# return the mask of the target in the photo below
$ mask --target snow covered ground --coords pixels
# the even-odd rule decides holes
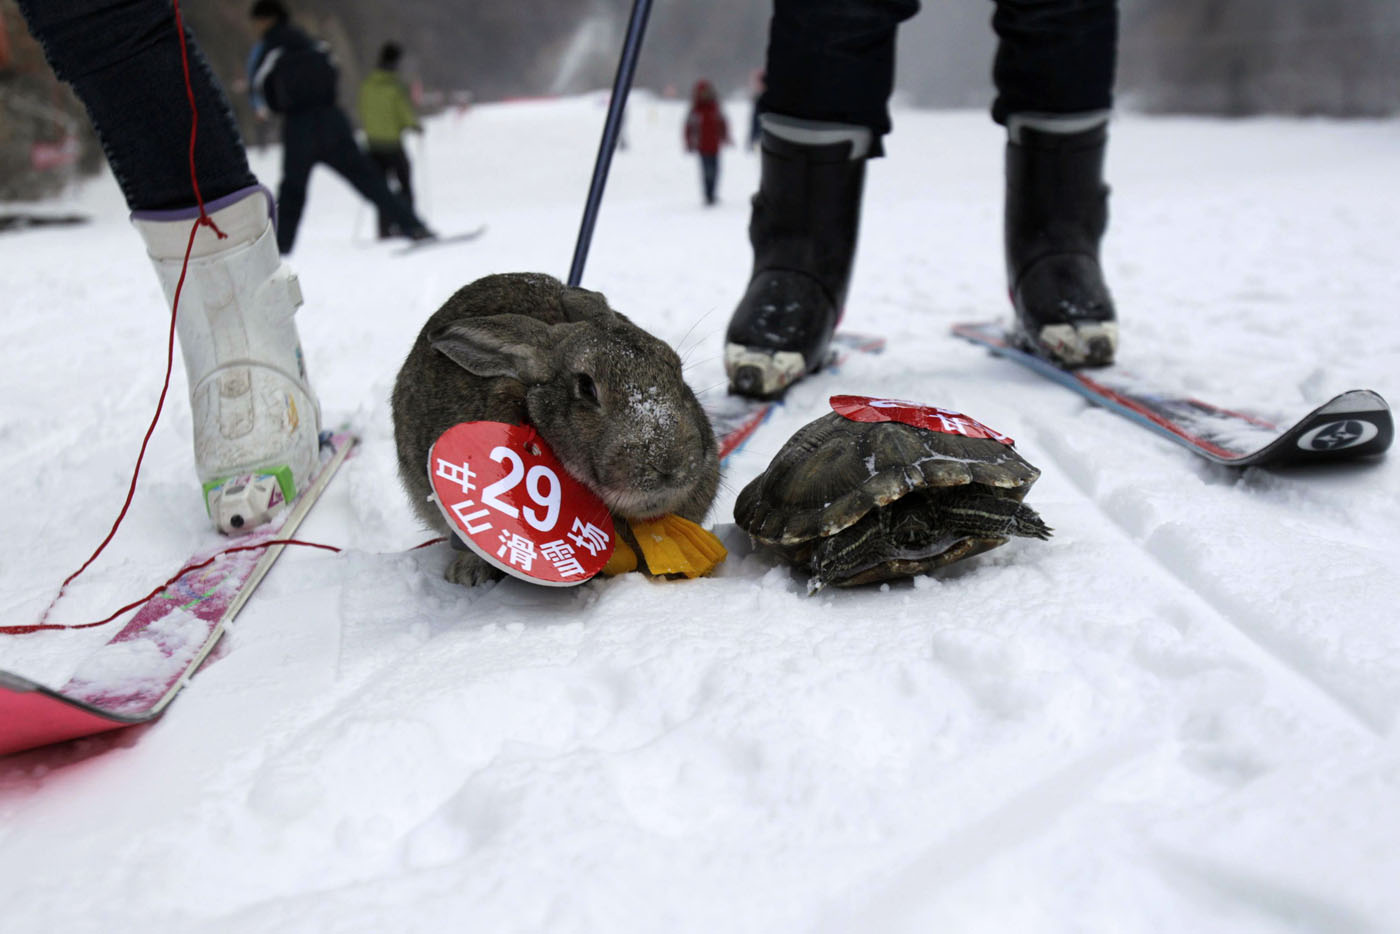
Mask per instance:
[[[301,535],[350,550],[288,552],[238,621],[220,653],[158,723],[0,760],[0,928],[6,932],[441,931],[1389,931],[1400,911],[1400,460],[1275,474],[1219,469],[946,334],[950,323],[1005,313],[999,241],[1001,133],[982,113],[898,112],[887,158],[871,166],[861,244],[845,327],[887,335],[890,349],[793,391],[787,405],[732,462],[711,521],[726,525],[737,492],[834,391],[894,395],[958,409],[1010,435],[1044,474],[1028,499],[1057,531],[1050,543],[1021,540],[931,578],[809,598],[797,576],[741,544],[712,579],[663,583],[632,575],[560,593],[512,581],[471,593],[440,580],[444,550],[404,551],[424,538],[395,479],[388,390],[421,323],[456,287],[491,271],[567,272],[603,111],[593,98],[480,107],[434,120],[414,156],[424,210],[443,233],[490,225],[482,240],[398,257],[372,240],[372,215],[336,177],[318,168],[294,261],[308,299],[298,322],[328,423],[356,425],[365,440]],[[1209,400],[1285,417],[1356,386],[1399,397],[1400,123],[1123,117],[1112,128],[1113,224],[1104,254],[1123,323],[1122,362]],[[32,622],[113,521],[160,384],[166,319],[155,280],[114,185],[103,178],[55,208],[91,212],[93,224],[0,237],[0,440],[10,504],[0,545],[0,625]],[[681,105],[636,97],[583,282],[683,351],[696,390],[722,394],[722,330],[748,273],[747,197],[756,185],[756,156],[725,153],[719,208],[701,207],[697,164],[679,151]],[[209,539],[191,467],[185,381],[179,372],[131,513],[114,544],[57,608],[62,621],[94,619],[155,586]],[[0,668],[59,685],[107,630],[0,637]],[[255,155],[258,175],[276,185],[277,153]]]

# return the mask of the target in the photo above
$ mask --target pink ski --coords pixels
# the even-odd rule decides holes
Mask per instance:
[[[223,555],[208,566],[189,570],[140,607],[121,630],[80,664],[72,677],[59,688],[49,688],[17,674],[0,671],[0,755],[148,721],[158,717],[198,669],[286,546],[269,542],[290,537],[314,505],[358,439],[346,432],[329,436],[330,452],[314,482],[277,521],[233,543],[252,549]],[[225,542],[190,560],[194,565],[230,546]]]

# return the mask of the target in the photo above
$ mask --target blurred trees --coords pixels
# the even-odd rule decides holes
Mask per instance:
[[[1117,88],[1119,105],[1139,111],[1234,115],[1269,113],[1301,115],[1370,116],[1400,113],[1400,0],[1122,0]],[[992,4],[929,0],[921,13],[901,29],[899,89],[926,106],[987,106],[993,94],[989,73],[996,42],[990,26]]]
[[[1123,0],[1118,83],[1135,107],[1144,110],[1232,115],[1269,113],[1347,116],[1380,115],[1400,112],[1400,3],[1388,0]]]
[[[82,108],[72,93],[52,76],[37,44],[30,38],[13,0],[0,1],[0,201],[38,199],[60,192],[79,171],[92,171],[100,165],[101,154]]]

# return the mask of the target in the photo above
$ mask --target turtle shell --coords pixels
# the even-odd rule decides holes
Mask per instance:
[[[896,421],[862,422],[831,412],[804,426],[784,445],[764,472],[744,488],[735,502],[734,519],[758,542],[775,547],[800,564],[812,560],[814,574],[822,576],[813,552],[848,546],[821,542],[846,533],[881,542],[912,521],[935,528],[923,533],[928,542],[920,551],[879,548],[871,566],[852,573],[849,566],[830,580],[817,580],[817,588],[828,583],[853,584],[919,573],[1004,543],[1012,533],[959,531],[939,538],[935,516],[941,503],[1003,501],[1010,516],[1041,472],[1018,454],[1012,446],[997,440],[936,431]]]

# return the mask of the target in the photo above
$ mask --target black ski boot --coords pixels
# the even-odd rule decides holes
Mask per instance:
[[[1014,128],[1006,153],[1005,249],[1009,286],[1019,338],[1029,349],[1064,367],[1107,365],[1113,361],[1118,339],[1115,310],[1099,264],[1099,242],[1106,228],[1108,188],[1101,177],[1107,141],[1106,122],[1076,133],[1046,132],[1023,125]]]
[[[732,393],[757,398],[774,397],[823,363],[844,303],[856,245],[869,130],[813,123],[811,127],[783,128],[781,137],[766,126],[762,135],[761,189],[753,198],[749,235],[755,253],[752,278],[730,321],[726,337],[725,363]]]

